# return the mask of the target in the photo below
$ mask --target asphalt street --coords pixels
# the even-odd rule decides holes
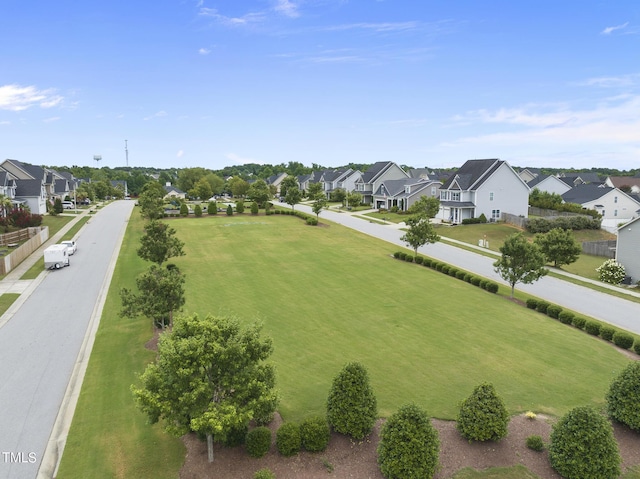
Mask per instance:
[[[0,454],[0,479],[32,479],[37,477],[52,431],[78,363],[88,359],[90,344],[87,351],[87,332],[97,324],[99,316],[96,306],[109,284],[112,265],[117,255],[134,201],[117,201],[98,211],[84,227],[78,239],[78,250],[70,259],[70,266],[59,270],[45,272],[37,287],[33,289],[17,310],[0,328]],[[54,458],[42,466],[41,477],[52,477],[56,459],[54,450]]]
[[[515,285],[517,289],[553,303],[640,335],[640,303],[631,301],[568,282],[551,276],[545,276],[535,283]],[[481,255],[441,242],[418,248],[420,253],[493,280],[501,284],[507,284],[494,270],[493,263],[495,259]],[[382,225],[355,217],[349,214],[326,210],[322,210],[320,217],[399,246],[408,247],[400,238],[404,232],[389,225]],[[296,205],[296,209],[313,215],[310,207],[305,205]],[[280,206],[289,206],[281,202]]]

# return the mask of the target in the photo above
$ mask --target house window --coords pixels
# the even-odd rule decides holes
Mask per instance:
[[[356,190],[359,191],[364,191],[364,184],[360,183],[359,183],[357,184],[356,185]]]
[[[489,200],[492,201],[494,200],[494,192],[490,192],[489,195]]]
[[[431,196],[436,196],[437,189],[438,188],[434,186],[434,187],[431,188]]]
[[[614,216],[618,216],[618,210],[616,210],[618,209],[614,210]]]
[[[500,210],[498,209],[494,210],[492,210],[492,214],[491,217],[492,221],[498,221],[500,218]]]
[[[454,201],[460,201],[460,192],[452,192],[451,195],[451,200]]]
[[[614,198],[614,203],[617,203],[618,202],[618,198],[616,195]]]
[[[440,192],[440,199],[444,201],[446,201],[448,198],[447,199],[448,193],[449,192],[445,190]]]

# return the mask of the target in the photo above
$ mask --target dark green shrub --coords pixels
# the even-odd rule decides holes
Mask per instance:
[[[197,204],[194,209],[194,213],[196,217],[202,217],[202,207],[198,204]]]
[[[412,262],[414,261],[414,257],[412,255],[408,254],[407,254],[405,258],[405,261],[408,262]]]
[[[528,448],[538,452],[540,452],[544,450],[544,443],[540,435],[532,435],[527,437],[526,441],[526,445]]]
[[[443,272],[446,267],[448,270],[448,265],[444,263],[439,262],[436,267],[436,270],[440,272]]]
[[[487,219],[484,213],[483,213],[478,217],[480,221],[480,223],[487,223]]]
[[[420,256],[416,256],[414,260],[415,263],[418,264],[423,264],[423,262],[424,258]]]
[[[253,479],[276,479],[276,475],[271,470],[267,468],[264,468],[259,470],[254,474]]]
[[[180,207],[180,216],[186,217],[189,213],[189,211],[188,207],[186,203],[182,203]]]
[[[537,302],[537,300],[533,298],[530,298],[526,300],[526,307],[530,309],[537,309],[538,300]]]
[[[593,321],[586,321],[585,325],[585,329],[587,333],[591,335],[598,336],[600,333],[601,326],[600,323]]]
[[[457,279],[464,280],[465,277],[467,273],[461,270],[458,270],[455,275]]]
[[[316,226],[317,226],[318,222],[318,219],[315,217],[306,217],[305,221],[307,225]]]
[[[450,266],[446,264],[443,264],[439,270],[440,271],[444,274],[448,274],[450,269]]]
[[[279,214],[277,215],[281,214],[281,210],[277,209],[275,209],[274,212],[274,214]]]
[[[475,286],[479,286],[481,282],[482,279],[481,278],[476,276],[472,276],[471,280],[471,284]]]
[[[636,340],[633,346],[633,349],[636,354],[640,355],[640,340]]]
[[[300,432],[302,445],[308,452],[317,452],[324,451],[329,443],[330,435],[330,427],[325,417],[315,416],[316,417],[309,418],[302,422],[300,426]]]
[[[439,265],[441,264],[440,262],[436,260],[432,260],[431,263],[430,267],[435,270],[438,270]]]
[[[252,202],[250,210],[252,215],[257,215],[259,212],[259,207],[258,203],[254,201],[255,202]]]
[[[456,426],[461,435],[470,441],[483,441],[490,440],[497,441],[503,438],[507,435],[507,428],[509,421],[509,415],[505,406],[502,400],[497,394],[492,384],[486,383],[482,383],[474,389],[473,393],[466,399],[461,404]]]
[[[573,320],[573,324],[576,328],[581,329],[581,330],[585,328],[586,323],[586,319],[582,317],[575,317]]]
[[[600,330],[600,337],[605,340],[610,341],[611,341],[616,331],[614,328],[606,325],[603,325]]]
[[[437,430],[433,427],[426,412],[415,405],[405,405],[390,417],[383,426],[380,435],[380,441],[377,449],[379,466],[383,476],[390,479],[399,478],[412,478],[429,479],[433,477],[438,467],[439,449],[440,443]]]
[[[244,212],[244,201],[242,200],[237,200],[236,203],[236,212],[240,214]]]
[[[541,313],[546,314],[547,308],[549,307],[549,303],[548,303],[544,301],[539,301],[536,307],[536,310]]]
[[[480,284],[479,282],[479,287],[486,290],[486,287],[488,283],[488,280],[484,279],[481,279]]]
[[[400,252],[399,257],[401,260],[405,260],[407,255],[407,253],[405,252]]]
[[[278,429],[276,435],[276,445],[279,453],[284,456],[288,457],[296,454],[300,451],[301,445],[301,441],[300,428],[298,424],[293,422],[285,423]]]
[[[210,215],[216,215],[217,213],[217,204],[214,200],[213,202],[209,202],[207,208],[207,213]]]
[[[633,346],[634,340],[633,336],[629,334],[622,331],[616,331],[612,339],[613,343],[617,346],[624,349],[629,349]]]
[[[472,279],[474,276],[472,274],[468,273],[467,272],[464,276],[464,281],[468,283],[471,283]]]
[[[554,305],[549,305],[547,308],[546,314],[550,317],[554,319],[558,319],[559,318],[559,314],[562,312],[562,308],[560,306]]]
[[[499,290],[499,284],[494,282],[489,282],[486,287],[486,290],[491,293],[497,293]]]
[[[614,479],[619,476],[621,460],[617,444],[614,437],[612,428],[607,419],[591,408],[582,406],[575,408],[565,415],[553,428],[550,439],[549,452],[549,457],[552,467],[562,476],[568,479]]]
[[[571,325],[573,321],[575,315],[572,312],[563,310],[559,313],[558,318],[559,319],[561,323]]]
[[[249,431],[246,437],[246,446],[247,452],[251,457],[258,458],[262,457],[270,450],[272,436],[269,428],[262,426],[253,429]]]
[[[610,417],[636,431],[640,431],[640,362],[635,361],[628,364],[613,381],[606,396],[607,406],[608,413]]]
[[[226,211],[226,215],[228,216],[232,216],[233,214],[233,209],[231,204],[230,203],[227,207]]]
[[[349,435],[356,439],[361,439],[371,432],[377,416],[377,400],[370,386],[368,372],[360,363],[353,362],[346,365],[333,381],[327,402],[327,418],[329,423],[337,432]]]
[[[400,258],[400,256],[401,252],[397,251],[396,252],[395,251],[393,255],[396,259]]]
[[[448,270],[448,275],[453,277],[457,277],[456,276],[459,271],[458,269],[454,267],[450,267],[449,272]]]
[[[424,258],[423,261],[423,265],[427,267],[431,267],[432,265],[432,260],[429,258]]]
[[[248,425],[241,425],[235,428],[234,428],[228,433],[223,442],[224,446],[229,447],[236,447],[245,443],[248,430]]]

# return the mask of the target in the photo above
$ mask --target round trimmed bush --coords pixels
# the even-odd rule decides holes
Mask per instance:
[[[229,216],[233,216],[233,208],[231,204],[230,203],[227,207],[226,211],[226,215]]]
[[[349,435],[356,439],[362,439],[371,432],[377,417],[377,401],[369,382],[368,372],[361,363],[353,362],[346,365],[333,381],[327,402],[327,420],[336,432]]]
[[[307,225],[316,226],[317,226],[318,222],[318,220],[316,217],[312,217],[308,216],[310,217],[306,217],[305,221]]]
[[[414,257],[412,255],[408,254],[407,256],[406,254],[405,261],[409,262],[413,262],[414,261]]]
[[[414,262],[417,264],[422,264],[424,259],[424,258],[420,256],[416,256]]]
[[[606,325],[601,327],[600,332],[600,337],[605,340],[610,341],[611,341],[616,331],[613,327],[607,326]]]
[[[466,273],[464,276],[464,281],[470,284],[473,277],[473,275],[469,273]]]
[[[240,214],[244,212],[244,201],[242,200],[237,200],[236,203],[236,212]]]
[[[635,361],[628,364],[613,381],[606,396],[608,413],[610,417],[636,431],[640,431],[640,362]]]
[[[454,267],[450,267],[449,272],[448,270],[448,275],[454,277],[456,277],[459,271],[458,269]]]
[[[540,301],[537,303],[536,310],[541,313],[546,314],[547,308],[549,307],[549,303],[545,301]]]
[[[450,270],[451,267],[449,265],[443,264],[439,271],[440,271],[445,274],[448,274]]]
[[[254,201],[255,202],[252,202],[250,209],[251,214],[254,215],[258,215],[259,211],[259,207],[258,203]]]
[[[564,311],[564,310],[559,313],[558,319],[559,319],[561,323],[571,325],[575,316],[571,311]]]
[[[621,331],[617,331],[613,336],[612,340],[615,345],[624,349],[629,349],[632,347],[634,340],[633,336],[627,333]]]
[[[325,418],[318,416],[314,416],[303,421],[300,426],[300,432],[303,448],[310,452],[320,452],[325,450],[329,442],[330,436],[330,430],[328,422]]]
[[[633,349],[636,354],[640,355],[640,340],[636,340],[633,346]]]
[[[619,476],[621,459],[611,426],[607,420],[593,409],[583,406],[575,408],[565,415],[553,428],[550,438],[549,457],[552,467],[562,476],[568,479],[614,479]]]
[[[479,287],[486,290],[486,286],[488,282],[487,280],[483,279],[480,282]]]
[[[470,441],[474,440],[479,441],[485,441],[489,440],[498,441],[507,435],[507,428],[509,421],[509,416],[506,408],[502,400],[497,394],[493,385],[488,383],[482,383],[474,389],[473,393],[466,399],[462,402],[458,416],[456,426],[461,435]]]
[[[423,261],[423,265],[427,267],[431,267],[432,265],[432,260],[429,258],[424,258]]]
[[[296,423],[291,422],[281,425],[276,434],[276,445],[279,453],[284,456],[288,457],[296,454],[300,451],[301,445],[300,426]]]
[[[435,260],[431,260],[431,262],[430,267],[435,270],[438,270],[438,268],[441,263],[439,261]]]
[[[405,252],[401,252],[399,253],[399,257],[401,260],[405,260],[407,255],[407,253]]]
[[[210,215],[216,215],[217,213],[217,203],[214,201],[210,202],[209,201],[207,208],[207,213]]]
[[[476,276],[473,276],[471,279],[471,284],[475,286],[479,286],[481,282],[481,278]]]
[[[554,319],[558,319],[559,318],[559,314],[562,312],[562,308],[560,306],[554,305],[549,305],[547,308],[546,314],[550,317]]]
[[[588,334],[596,336],[599,336],[601,327],[600,323],[593,321],[586,321],[585,326],[585,330]]]
[[[449,268],[447,267],[449,266],[444,263],[439,262],[436,267],[436,270],[440,272],[444,272],[445,268]]]
[[[276,479],[276,475],[271,470],[267,468],[264,468],[259,470],[254,474],[253,479]]]
[[[529,309],[537,309],[538,300],[537,302],[537,300],[533,298],[530,298],[526,300],[526,307]]]
[[[458,272],[457,270],[456,277],[457,279],[464,280],[465,277],[467,273],[461,270],[459,270]]]
[[[186,217],[189,213],[189,211],[188,207],[186,203],[181,203],[180,210],[180,216]]]
[[[197,204],[194,209],[194,213],[196,217],[202,217],[202,206],[201,208],[200,204]]]
[[[393,255],[394,257],[394,258],[398,259],[400,256],[401,252],[397,251],[396,252],[395,251]]]
[[[438,437],[438,433],[431,423],[427,413],[416,405],[411,404],[403,406],[386,421],[382,428],[380,435],[380,441],[377,449],[379,466],[382,473],[387,479],[404,478],[428,479],[434,477],[438,464],[440,442]]]
[[[582,317],[576,317],[573,319],[573,323],[575,327],[582,330],[585,329],[586,321],[586,319]]]
[[[544,443],[540,435],[532,435],[527,437],[526,441],[526,445],[528,448],[538,452],[540,452],[544,450]]]
[[[246,446],[247,452],[251,457],[258,458],[262,457],[270,450],[272,436],[269,428],[262,426],[253,429],[249,431],[246,437]]]
[[[487,290],[488,292],[496,294],[499,290],[499,284],[494,282],[489,282],[487,286]]]

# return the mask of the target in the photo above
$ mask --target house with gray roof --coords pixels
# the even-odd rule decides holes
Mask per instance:
[[[169,182],[167,182],[164,187],[164,189],[166,193],[164,197],[165,200],[174,198],[185,199],[186,197],[186,193],[178,188],[174,186]]]
[[[518,170],[518,175],[528,184],[541,175],[540,169],[536,168],[525,167]]]
[[[593,172],[564,172],[557,174],[559,178],[570,186],[572,187],[584,184],[602,185],[604,183],[597,173]]]
[[[531,190],[537,189],[542,192],[561,195],[571,189],[571,186],[557,177],[552,175],[540,175],[526,183]]]
[[[401,211],[406,211],[418,200],[423,196],[439,198],[439,189],[442,185],[440,182],[432,180],[420,178],[406,178],[408,179],[390,180],[383,181],[373,195],[373,206],[377,209],[390,209],[395,206]]]
[[[509,213],[517,216],[528,217],[528,211],[529,187],[507,162],[499,159],[481,159],[466,161],[440,188],[440,209],[437,218],[457,224],[468,218],[475,218],[484,214],[489,221],[497,221],[501,219],[502,213]]]
[[[626,275],[631,277],[632,283],[637,283],[640,279],[640,256],[638,253],[640,250],[640,216],[639,216],[620,226],[617,230],[616,257],[616,261],[624,266]]]
[[[620,224],[628,222],[635,217],[640,215],[640,203],[629,195],[618,189],[590,184],[583,184],[573,188],[562,195],[563,201],[567,203],[573,203],[581,205],[584,209],[592,209],[598,212],[602,217],[602,228],[608,231],[615,232]]]
[[[373,204],[373,193],[377,191],[383,181],[405,179],[410,177],[400,166],[393,162],[377,162],[367,169],[355,183],[355,191],[362,194],[362,204]]]
[[[46,214],[48,197],[47,188],[52,186],[55,180],[53,176],[49,177],[47,170],[41,167],[21,162],[17,160],[7,159],[0,164],[0,170],[5,171],[10,179],[14,180],[15,184],[15,202],[21,204],[28,206],[31,212],[35,214]],[[52,193],[51,202],[53,200],[55,193],[52,188]]]

